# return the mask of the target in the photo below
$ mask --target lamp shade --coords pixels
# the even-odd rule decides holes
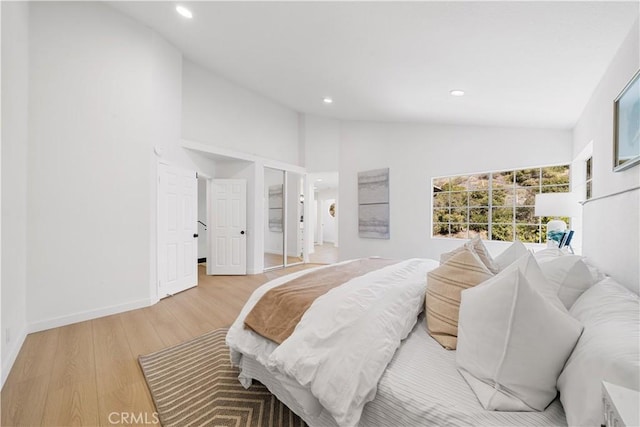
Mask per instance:
[[[580,214],[578,199],[574,193],[544,193],[535,195],[535,216],[557,216],[574,217]]]

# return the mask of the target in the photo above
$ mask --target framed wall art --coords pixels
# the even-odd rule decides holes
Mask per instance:
[[[624,170],[640,163],[640,71],[638,71],[614,101],[614,161],[613,170],[617,172]]]

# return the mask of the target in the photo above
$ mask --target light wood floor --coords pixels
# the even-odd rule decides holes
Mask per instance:
[[[26,339],[1,393],[1,426],[69,426],[73,425],[94,426],[133,425],[122,421],[120,413],[146,415],[146,421],[152,422],[155,409],[137,360],[138,355],[147,354],[185,341],[217,328],[230,326],[252,291],[264,282],[284,274],[313,266],[308,264],[251,276],[205,276],[203,266],[199,267],[199,286],[163,300],[153,306],[124,313],[31,334]]]
[[[283,265],[283,254],[264,253],[264,268],[267,268],[281,266]],[[302,258],[289,256],[287,258],[287,264],[290,265],[296,263],[302,262]]]
[[[327,264],[332,264],[338,262],[338,248],[332,243],[326,243],[322,245],[314,245],[314,253],[310,254],[309,257],[310,262],[314,263]]]

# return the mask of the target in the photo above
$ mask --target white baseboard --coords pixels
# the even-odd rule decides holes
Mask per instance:
[[[101,308],[94,310],[89,310],[72,314],[38,321],[30,323],[28,329],[29,333],[37,332],[53,328],[58,327],[111,315],[149,306],[157,302],[155,299],[148,298],[117,305]]]
[[[27,327],[25,326],[18,334],[13,342],[10,350],[7,354],[6,358],[3,362],[1,368],[0,388],[3,387],[6,380],[15,362],[21,348],[26,338],[27,334]]]

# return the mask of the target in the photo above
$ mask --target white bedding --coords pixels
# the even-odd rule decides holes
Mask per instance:
[[[303,316],[292,335],[277,347],[268,345],[263,338],[243,327],[244,317],[266,290],[278,285],[279,281],[255,292],[230,330],[226,340],[232,351],[250,355],[266,366],[272,371],[294,379],[311,393],[341,426],[352,426],[358,423],[364,405],[375,397],[377,383],[400,343],[412,329],[423,306],[427,272],[439,265],[435,260],[411,259],[374,271],[353,279],[316,299]]]
[[[262,382],[281,400],[313,426],[357,425],[360,418],[360,426],[469,425],[566,425],[563,408],[556,399],[544,412],[516,413],[485,411],[456,368],[454,351],[445,350],[427,334],[423,316],[414,324],[423,304],[426,272],[439,264],[434,260],[410,260],[366,275],[347,286],[334,289],[317,300],[328,299],[328,308],[310,308],[301,321],[301,334],[296,338],[298,330],[276,350],[278,345],[242,327],[244,318],[266,291],[304,273],[308,270],[280,278],[265,285],[255,291],[230,329],[227,339],[233,363],[241,367],[240,380],[248,387],[253,377]],[[407,316],[401,316],[394,320],[385,315],[381,324],[372,323],[367,316],[360,317],[362,322],[357,321],[360,310],[355,310],[356,317],[347,314],[346,325],[363,323],[364,333],[347,329],[335,336],[336,326],[325,325],[330,307],[342,303],[332,297],[344,299],[350,285],[354,294],[367,292],[363,280],[374,282],[394,268],[406,271],[399,276],[408,279],[404,293],[393,291],[407,300],[401,304],[390,301],[391,311],[404,311]],[[327,398],[326,391],[345,397],[345,391],[359,395],[362,401],[348,402],[342,407]],[[400,341],[413,327],[413,331],[397,350],[377,347],[383,341]],[[323,345],[336,339],[346,352],[342,355],[335,354]],[[387,335],[391,330],[396,338],[375,338],[375,329],[383,329]],[[368,358],[365,354],[374,355],[374,365],[362,368],[357,365]],[[306,324],[312,318],[323,327],[316,329]],[[353,301],[358,305],[362,295]],[[313,337],[322,331],[318,341]],[[418,277],[421,289],[418,294]]]
[[[360,421],[360,427],[466,426],[566,426],[564,411],[558,399],[554,400],[543,412],[501,412],[484,410],[474,394],[455,367],[455,351],[444,350],[428,333],[422,314],[413,330],[396,353],[379,382],[377,394],[374,400],[365,405]],[[338,426],[329,413],[325,411],[309,392],[298,386],[290,379],[276,379],[266,368],[248,356],[240,359],[241,377],[245,382],[253,378],[263,383],[283,402],[306,421],[310,426],[333,427]]]

